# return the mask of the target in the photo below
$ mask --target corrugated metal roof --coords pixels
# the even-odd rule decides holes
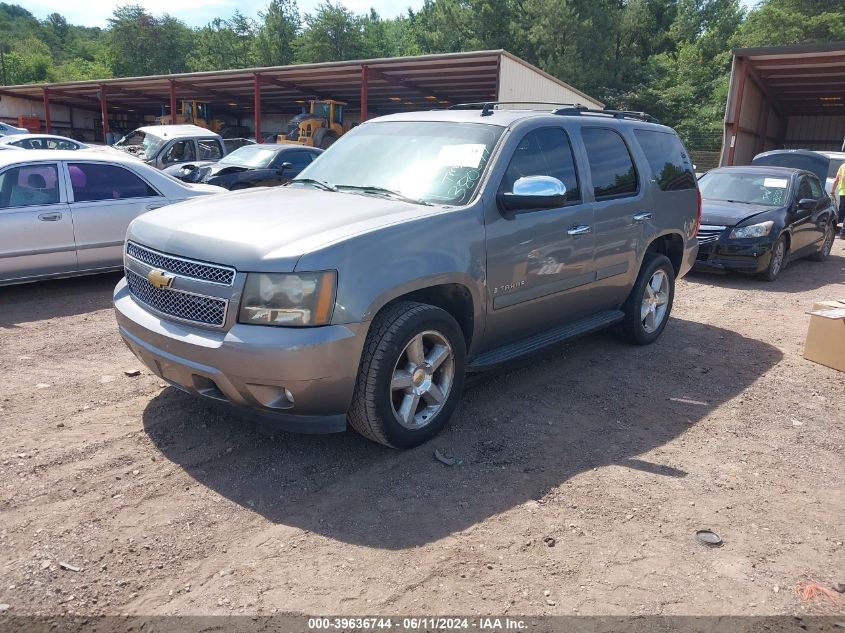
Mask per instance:
[[[47,88],[51,102],[90,108],[99,107],[100,90],[106,89],[109,107],[155,110],[169,102],[171,83],[175,83],[177,99],[196,99],[212,103],[216,108],[247,112],[252,109],[256,76],[260,78],[262,110],[296,111],[308,97],[332,98],[350,103],[353,107],[359,105],[362,68],[368,68],[368,110],[373,113],[441,106],[460,102],[496,100],[501,56],[517,58],[501,49],[472,52],[295,65],[45,84],[29,84],[0,88],[0,94],[41,100]],[[535,72],[581,95],[575,88],[519,60],[526,65],[528,72]]]
[[[749,63],[752,78],[759,84],[784,115],[802,114],[845,115],[845,42],[734,49],[735,59],[744,59]]]

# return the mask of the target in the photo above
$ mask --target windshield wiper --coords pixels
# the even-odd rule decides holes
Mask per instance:
[[[727,202],[731,203],[752,204],[757,204],[757,203],[741,200],[726,199]]]
[[[307,184],[311,184],[315,185],[324,190],[329,191],[337,192],[338,188],[328,183],[314,179],[306,178],[302,178],[300,179],[294,179],[290,181],[290,184],[298,183]]]
[[[377,186],[370,186],[348,185],[341,184],[336,186],[336,190],[350,189],[348,190],[360,191],[364,193],[371,193],[384,195],[398,199],[407,202],[427,206],[432,206],[432,204],[421,199],[410,197],[396,191]]]

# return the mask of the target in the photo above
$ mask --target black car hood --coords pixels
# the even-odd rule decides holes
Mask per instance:
[[[756,204],[732,203],[721,200],[710,200],[706,199],[702,201],[702,225],[709,225],[726,226],[730,227],[754,216],[776,209],[776,207]]]
[[[233,173],[248,171],[252,169],[247,167],[229,164],[217,163],[209,165],[204,177],[208,178]]]

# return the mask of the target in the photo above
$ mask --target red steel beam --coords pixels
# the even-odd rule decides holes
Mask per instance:
[[[107,90],[106,85],[100,84],[100,103],[103,132],[103,141],[108,144],[109,123],[108,118],[108,109],[106,92]]]
[[[257,143],[263,143],[263,138],[261,134],[261,76],[257,72],[254,76],[254,114],[255,138]]]
[[[45,133],[50,134],[51,122],[50,105],[49,94],[49,90],[45,87],[43,90],[43,100],[45,116]]]
[[[727,165],[731,167],[734,163],[737,142],[740,129],[740,118],[747,74],[747,63],[744,58],[740,57],[736,59],[739,71],[738,85],[735,105],[730,144],[727,160]]]
[[[362,123],[368,119],[368,87],[369,70],[368,66],[362,64],[361,71],[360,104],[360,122]]]

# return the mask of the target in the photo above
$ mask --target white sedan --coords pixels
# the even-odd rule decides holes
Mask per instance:
[[[226,192],[222,187],[183,183],[129,156],[123,157],[88,151],[34,150],[0,152],[0,285],[33,281],[48,278],[103,272],[121,269],[127,227],[134,218],[147,211],[198,196]]]
[[[23,149],[77,150],[89,148],[85,144],[70,138],[48,134],[14,134],[0,137],[0,147],[9,146],[17,147]]]

